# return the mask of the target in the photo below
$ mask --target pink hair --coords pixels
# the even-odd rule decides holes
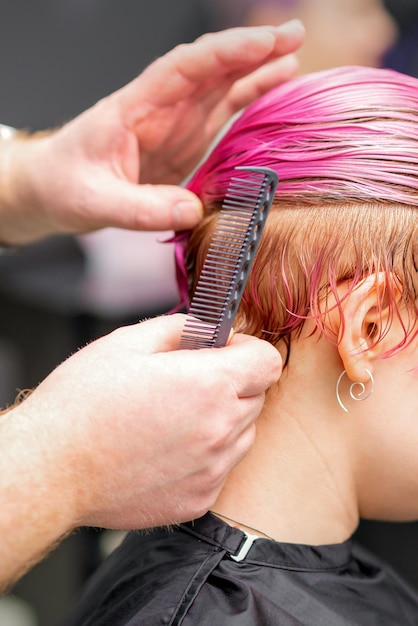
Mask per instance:
[[[275,202],[278,217],[282,206],[316,207],[319,212],[324,206],[367,205],[377,207],[400,205],[416,208],[418,197],[418,80],[391,70],[359,67],[346,67],[306,75],[275,88],[246,109],[232,125],[191,179],[187,186],[202,199],[208,214],[219,206],[225,195],[233,170],[237,166],[265,166],[277,171],[280,180]],[[306,303],[296,308],[291,300],[291,290],[287,288],[288,276],[282,268],[282,287],[288,298],[286,306],[289,312],[285,325],[278,329],[278,336],[282,337],[300,328],[308,314]],[[269,272],[267,257],[266,262],[255,267],[244,300],[249,310],[260,308],[256,290],[264,272]],[[317,317],[315,304],[325,261],[318,258],[317,268],[311,268],[308,300],[310,315]],[[176,249],[180,293],[186,303],[187,277],[184,255],[188,237],[187,233]],[[363,275],[359,260],[351,276],[356,283]],[[331,269],[328,277],[334,294],[338,278]],[[333,268],[345,251],[342,245],[333,262]],[[275,278],[267,276],[273,294]],[[390,272],[390,263],[386,260],[384,270]],[[415,286],[409,284],[410,298]],[[273,295],[269,307],[275,307]],[[282,248],[277,254],[285,255]]]
[[[346,67],[315,73],[298,78],[274,89],[247,108],[226,134],[190,181],[188,187],[200,197],[205,205],[224,197],[233,168],[245,165],[270,167],[279,174],[280,182],[278,193],[280,198],[307,199],[317,196],[332,198],[338,201],[387,199],[392,202],[415,205],[417,201],[418,177],[416,165],[418,161],[418,80],[391,70],[359,67]]]

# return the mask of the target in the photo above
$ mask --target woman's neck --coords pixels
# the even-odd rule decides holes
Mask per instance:
[[[243,530],[258,529],[260,536],[269,536],[279,541],[316,545],[338,543],[347,539],[354,532],[359,520],[354,482],[353,461],[350,451],[350,422],[338,414],[338,407],[329,414],[320,399],[322,392],[316,381],[310,390],[307,378],[288,374],[286,369],[278,388],[270,390],[264,409],[257,422],[257,434],[255,444],[249,453],[231,473],[214,507],[213,511],[237,521]]]

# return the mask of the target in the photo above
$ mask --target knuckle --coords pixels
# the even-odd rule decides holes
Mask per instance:
[[[210,492],[206,492],[199,497],[194,500],[192,508],[191,508],[189,517],[196,518],[201,517],[207,513],[209,509],[213,506],[216,500],[218,493]]]
[[[246,430],[243,434],[241,441],[241,451],[242,457],[246,455],[253,445],[255,440],[256,434],[256,426],[253,422]]]
[[[223,483],[223,481],[218,481],[214,484],[206,487],[200,483],[200,487],[198,492],[196,492],[190,500],[186,510],[189,517],[200,517],[206,513],[214,504],[220,493]]]
[[[227,471],[226,464],[223,459],[213,464],[208,468],[207,477],[207,489],[213,490],[218,485],[220,481],[225,475]]]
[[[231,416],[227,414],[223,414],[213,421],[208,436],[208,447],[213,455],[218,454],[223,451],[229,446],[230,446],[238,435],[238,429],[236,420],[231,419]]]
[[[253,424],[261,412],[263,408],[265,400],[265,393],[263,392],[256,395],[243,398],[240,403],[240,408],[239,423],[241,424],[248,425]]]

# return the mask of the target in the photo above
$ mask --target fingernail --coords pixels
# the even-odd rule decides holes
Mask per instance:
[[[280,25],[279,28],[282,32],[293,32],[298,30],[303,32],[306,30],[305,29],[304,25],[300,19],[296,18],[284,23]]]
[[[198,200],[194,201],[187,200],[178,202],[174,207],[174,214],[173,216],[176,229],[181,229],[190,228],[196,225],[200,221],[203,216],[203,209],[202,205]]]

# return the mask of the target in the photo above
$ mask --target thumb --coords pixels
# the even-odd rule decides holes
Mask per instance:
[[[103,223],[107,226],[112,226],[134,230],[178,230],[189,229],[195,226],[203,216],[202,204],[196,195],[180,186],[168,185],[135,184],[125,180],[113,179],[111,183],[107,180],[103,188],[106,196],[102,211]]]
[[[175,314],[156,317],[136,325],[137,332],[141,334],[140,343],[142,352],[151,354],[161,352],[167,352],[177,350],[179,345],[180,339],[187,317],[185,314]]]

